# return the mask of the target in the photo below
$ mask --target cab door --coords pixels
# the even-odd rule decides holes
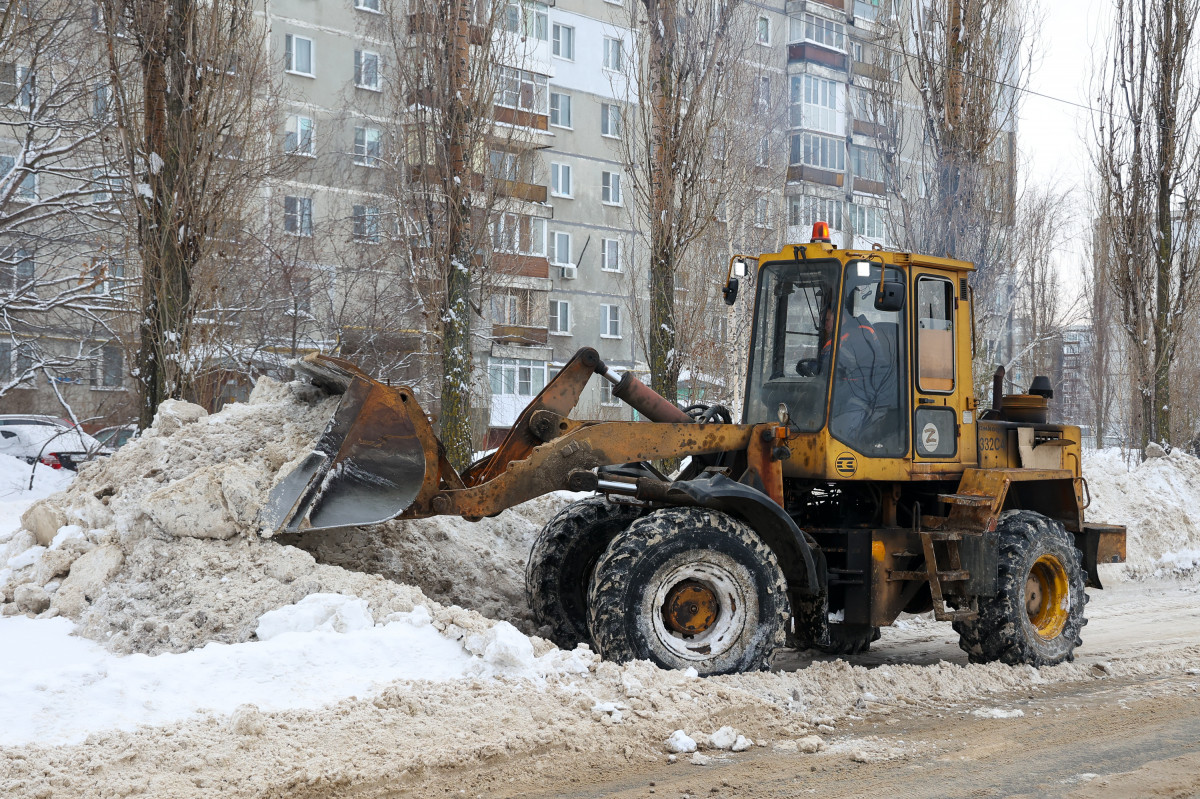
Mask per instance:
[[[965,408],[965,396],[969,393],[970,363],[960,363],[961,346],[960,282],[955,275],[942,272],[922,271],[914,274],[912,290],[913,328],[914,399],[912,421],[913,471],[932,474],[958,472],[962,456],[960,419]]]

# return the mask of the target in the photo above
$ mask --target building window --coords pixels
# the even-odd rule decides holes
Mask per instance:
[[[355,8],[357,9],[375,12],[380,12],[380,0],[355,0]]]
[[[493,396],[502,395],[534,396],[544,388],[546,377],[546,363],[542,361],[502,358],[489,358],[489,376]]]
[[[370,167],[377,167],[381,165],[381,133],[379,129],[367,127],[356,127],[354,141],[354,164]]]
[[[108,119],[111,114],[111,87],[106,83],[97,83],[93,85],[92,100],[92,115],[94,119],[99,120]]]
[[[25,167],[14,196],[19,200],[29,201],[35,199],[37,195],[36,188],[36,174]],[[7,184],[15,178],[11,175],[16,167],[16,160],[13,156],[0,155],[0,180]]]
[[[850,204],[851,222],[855,235],[883,240],[885,237],[885,221],[881,210],[877,208],[858,204]]]
[[[123,378],[123,351],[119,346],[107,345],[102,348],[101,369],[99,384],[106,388],[118,388],[122,386]]]
[[[552,49],[553,55],[569,60],[574,60],[575,56],[574,49],[574,42],[575,28],[557,23],[553,25]]]
[[[379,206],[353,205],[353,234],[355,239],[367,243],[378,243],[381,239],[381,212]]]
[[[29,68],[10,63],[0,63],[0,101],[5,105],[27,110],[31,108],[35,99],[35,86],[33,73]]]
[[[378,53],[361,50],[355,50],[354,57],[354,82],[357,87],[376,91],[380,90],[380,57]]]
[[[834,81],[810,75],[791,77],[790,120],[792,127],[804,127],[831,133],[838,133],[838,84]]]
[[[93,182],[96,187],[92,196],[94,202],[103,205],[110,205],[124,190],[124,181],[122,176],[109,174],[105,168],[93,169]]]
[[[758,198],[756,201],[754,215],[754,223],[756,227],[765,228],[770,227],[770,201],[766,198]]]
[[[32,253],[24,248],[16,248],[8,247],[0,251],[0,291],[5,291],[23,294],[32,293],[35,276],[35,267]]]
[[[845,53],[845,25],[811,14],[805,14],[802,20],[798,18],[791,18],[791,41],[807,40]]]
[[[623,69],[623,60],[622,51],[623,47],[621,39],[609,37],[604,37],[603,42],[603,67],[610,70],[619,71]]]
[[[854,146],[851,148],[852,164],[852,170],[855,177],[865,180],[884,184],[884,172],[879,150]]]
[[[770,105],[771,89],[771,81],[770,76],[759,76],[757,82],[757,93],[756,102],[760,108],[766,108]]]
[[[828,223],[833,230],[845,230],[844,217],[844,201],[833,199],[809,197],[792,197],[789,204],[789,226],[810,226],[818,221],[823,221]]]
[[[791,135],[791,164],[796,165],[801,164],[831,171],[845,171],[845,153],[846,145],[844,139],[805,132]]]
[[[500,67],[500,76],[497,103],[502,106],[529,111],[539,114],[546,114],[548,110],[548,78],[544,75],[509,67]]]
[[[602,331],[601,338],[621,338],[621,310],[619,305],[613,305],[601,304]]]
[[[309,38],[288,34],[285,37],[285,69],[289,72],[310,77],[314,76],[313,42]]]
[[[600,254],[601,264],[602,271],[618,272],[622,271],[621,252],[621,242],[616,239],[608,239],[606,238],[601,240],[601,250]]]
[[[601,103],[601,132],[603,136],[612,137],[619,137],[621,124],[620,107],[614,104]]]
[[[572,259],[571,236],[566,232],[557,231],[551,233],[548,240],[548,258],[551,263],[557,265],[573,265]]]
[[[599,380],[600,404],[603,406],[620,406],[619,399],[612,394],[613,384],[607,380]]]
[[[546,228],[544,219],[511,213],[500,213],[492,224],[493,247],[495,251],[534,256],[546,256]]]
[[[620,174],[606,171],[602,173],[602,203],[610,205],[621,205],[622,201],[621,196],[621,187]]]
[[[504,25],[504,31],[543,41],[547,41],[548,25],[547,4],[533,0],[510,0],[505,8]]]
[[[489,155],[489,171],[492,178],[505,181],[514,182],[519,181],[519,159],[518,154],[513,152],[491,151]]]
[[[569,198],[573,196],[572,181],[572,169],[569,164],[551,163],[551,192],[553,196]]]
[[[559,127],[568,128],[572,128],[571,115],[571,96],[563,93],[550,93],[550,124]]]
[[[305,236],[312,236],[312,198],[287,196],[284,199],[284,232],[294,235]]]
[[[756,42],[765,46],[770,44],[770,19],[764,16],[758,16],[756,26]]]
[[[292,154],[310,156],[315,155],[314,140],[315,123],[311,117],[293,115],[288,117],[285,135],[284,148],[285,152]]]
[[[550,300],[549,305],[549,332],[569,335],[571,328],[570,303],[566,301],[554,300]]]
[[[756,158],[756,165],[760,167],[768,167],[769,161],[770,141],[769,136],[765,135],[760,138],[757,149]]]

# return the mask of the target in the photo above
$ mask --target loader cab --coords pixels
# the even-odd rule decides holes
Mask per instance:
[[[969,359],[958,356],[970,339],[963,339],[957,317],[967,309],[957,301],[957,278],[969,265],[947,259],[925,259],[918,263],[908,253],[846,251],[816,242],[760,257],[743,421],[747,424],[776,421],[785,406],[792,432],[788,445],[793,455],[784,465],[784,474],[827,479],[908,479],[915,470],[961,469],[960,413],[969,403]]]

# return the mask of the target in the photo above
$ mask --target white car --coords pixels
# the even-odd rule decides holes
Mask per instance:
[[[28,463],[40,462],[55,469],[65,468],[74,471],[81,463],[113,453],[98,440],[63,420],[52,416],[8,414],[0,416],[0,453],[23,459]]]

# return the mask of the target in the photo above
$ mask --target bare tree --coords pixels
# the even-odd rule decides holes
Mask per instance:
[[[141,281],[139,344],[136,372],[139,387],[140,425],[147,426],[164,398],[196,397],[199,371],[213,349],[213,338],[224,335],[212,314],[231,290],[226,269],[212,257],[221,240],[235,237],[268,168],[267,145],[273,113],[265,33],[252,0],[223,0],[214,4],[197,0],[100,0],[109,68],[126,189],[124,208],[128,223],[136,232]]]
[[[977,266],[971,280],[979,299],[977,306],[982,339],[995,347],[1007,334],[1008,314],[1001,298],[1012,292],[1012,276],[1006,269],[1016,202],[1015,133],[1019,102],[1034,51],[1033,30],[1037,29],[1032,7],[1021,0],[929,0],[895,0],[880,16],[882,33],[862,46],[856,71],[864,77],[851,95],[855,115],[874,126],[880,137],[882,170],[889,199],[887,215],[889,236],[900,248],[969,260]]]
[[[614,89],[630,109],[621,155],[631,185],[633,229],[647,231],[649,301],[642,328],[652,387],[666,398],[675,399],[687,340],[698,341],[697,331],[680,329],[688,317],[710,319],[709,303],[713,295],[711,260],[689,257],[699,241],[718,224],[718,218],[753,194],[740,191],[748,177],[747,157],[753,162],[763,135],[772,129],[769,114],[784,78],[750,57],[754,17],[738,0],[717,3],[694,0],[640,0],[631,4],[624,24],[632,31],[635,45],[622,55],[627,80]],[[708,272],[704,291],[691,295],[693,308],[679,307],[680,289],[690,290],[688,273],[695,267]]]
[[[95,41],[86,6],[53,0],[41,4],[7,2],[0,11],[0,137],[6,142],[0,150],[0,397],[19,387],[33,387],[35,376],[56,385],[87,385],[102,359],[102,352],[118,337],[125,284],[119,260],[111,257],[120,235],[112,215],[103,141],[112,129],[108,113],[106,71],[93,56]],[[53,395],[68,404],[74,390],[56,391]]]
[[[1111,291],[1133,366],[1134,394],[1133,435],[1139,450],[1151,441],[1169,444],[1178,432],[1172,429],[1171,398],[1172,373],[1189,314],[1197,298],[1197,274],[1200,263],[1200,141],[1200,59],[1193,36],[1200,5],[1196,0],[1115,0],[1113,30],[1095,88],[1097,110],[1091,154],[1098,181],[1098,211],[1111,260],[1102,278]]]

